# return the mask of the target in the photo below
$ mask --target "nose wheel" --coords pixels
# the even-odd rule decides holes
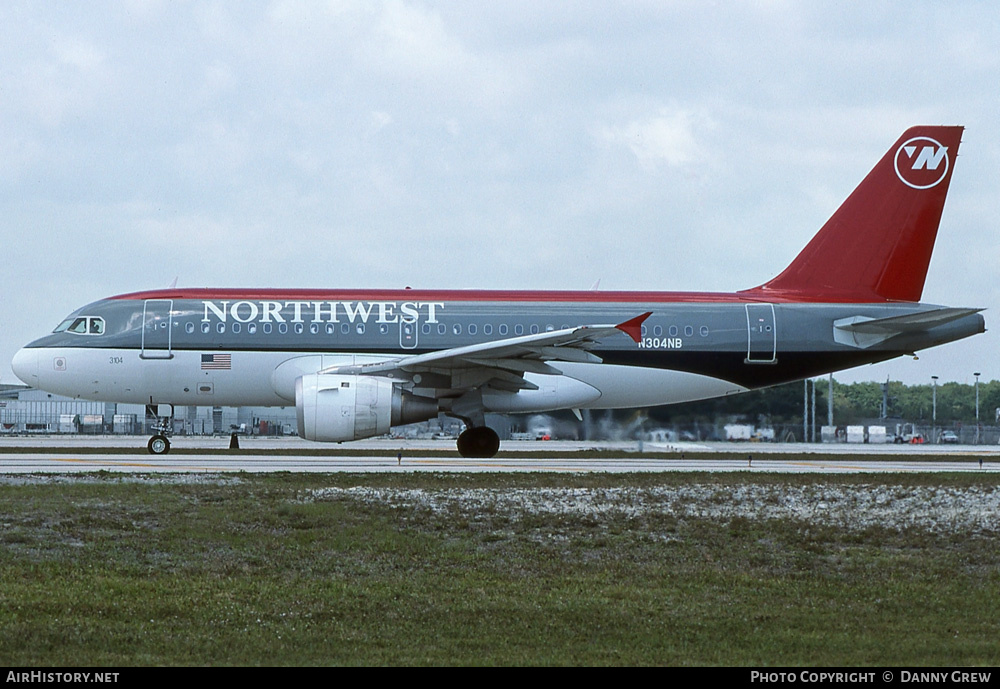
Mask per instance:
[[[147,443],[148,453],[155,455],[163,455],[169,453],[170,443],[168,437],[172,432],[174,409],[172,404],[151,404],[146,406],[146,412],[147,418],[152,417],[156,419],[156,423],[151,428],[153,435]]]
[[[492,429],[486,426],[468,427],[457,439],[457,449],[461,456],[467,458],[490,458],[496,455],[499,449],[500,441],[498,434]]]
[[[170,447],[169,439],[164,435],[158,434],[151,437],[147,445],[147,448],[150,454],[159,455],[168,454]]]

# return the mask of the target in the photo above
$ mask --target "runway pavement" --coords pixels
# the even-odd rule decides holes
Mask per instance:
[[[505,441],[502,453],[493,459],[465,459],[453,454],[453,441],[379,439],[329,447],[293,438],[240,438],[241,450],[216,454],[206,454],[228,448],[229,437],[174,438],[171,454],[156,457],[145,452],[145,438],[108,436],[96,437],[51,436],[27,438],[0,438],[0,474],[37,473],[69,473],[103,471],[135,473],[166,472],[417,472],[598,472],[733,471],[811,473],[1000,471],[1000,446],[831,445],[746,443],[644,443],[628,442],[618,443]],[[316,455],[317,450],[332,447],[341,452],[355,450],[360,454]],[[604,456],[597,458],[579,457],[586,450],[600,450]],[[122,452],[120,448],[135,448],[135,452]]]

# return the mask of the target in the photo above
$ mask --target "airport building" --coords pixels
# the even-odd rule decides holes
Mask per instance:
[[[0,389],[0,434],[48,434],[71,433],[102,435],[151,435],[156,418],[148,414],[145,405],[96,402],[68,398],[23,386],[3,385]],[[175,408],[174,435],[213,435],[234,433],[261,435],[295,435],[297,426],[295,407],[270,408],[240,407],[203,407],[186,406]]]
[[[68,398],[20,385],[0,385],[0,437],[14,435],[88,434],[93,435],[152,435],[158,419],[148,413],[145,405],[97,402]],[[292,436],[297,435],[296,407],[225,407],[177,406],[174,411],[173,436],[219,435]],[[423,434],[456,437],[463,426],[455,419],[443,418],[395,429],[401,435],[416,437]],[[504,440],[511,437],[511,423],[508,416],[487,414],[487,422]]]
[[[585,411],[583,424],[556,414],[517,415],[486,414],[486,423],[503,439],[642,439],[652,442],[667,442],[716,440],[770,442],[796,442],[801,438],[802,424],[757,425],[718,418],[712,424],[692,427],[648,428],[606,412],[597,419]],[[20,385],[0,385],[0,436],[71,434],[96,435],[153,435],[157,420],[144,405],[97,402],[68,398]],[[855,425],[822,427],[813,431],[809,440],[820,443],[877,444],[889,443],[1000,444],[1000,429],[998,425],[906,423],[901,419],[874,418],[858,421]],[[260,436],[297,436],[296,407],[221,407],[177,406],[174,411],[172,435],[177,436],[249,435]],[[394,428],[393,435],[411,438],[447,436],[456,438],[463,426],[457,419],[442,416],[432,420]]]

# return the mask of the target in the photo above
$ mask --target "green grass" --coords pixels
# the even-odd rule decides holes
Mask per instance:
[[[323,496],[316,489],[362,486],[439,493],[453,489],[648,488],[691,484],[834,485],[996,487],[1000,479],[989,474],[815,477],[737,474],[537,475],[221,475],[190,482],[190,478],[100,474],[56,481],[0,485],[0,662],[11,666],[138,665],[423,665],[992,665],[1000,662],[1000,553],[993,533],[826,526],[794,520],[706,519],[657,512],[551,513],[495,505],[468,509],[451,500],[437,511],[405,500],[363,500],[341,492]]]

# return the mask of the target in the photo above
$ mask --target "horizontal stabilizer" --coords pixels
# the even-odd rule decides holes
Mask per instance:
[[[862,348],[870,347],[897,335],[925,331],[982,311],[982,309],[945,307],[927,311],[878,319],[861,316],[856,316],[839,320],[834,322],[834,338],[838,343]]]

